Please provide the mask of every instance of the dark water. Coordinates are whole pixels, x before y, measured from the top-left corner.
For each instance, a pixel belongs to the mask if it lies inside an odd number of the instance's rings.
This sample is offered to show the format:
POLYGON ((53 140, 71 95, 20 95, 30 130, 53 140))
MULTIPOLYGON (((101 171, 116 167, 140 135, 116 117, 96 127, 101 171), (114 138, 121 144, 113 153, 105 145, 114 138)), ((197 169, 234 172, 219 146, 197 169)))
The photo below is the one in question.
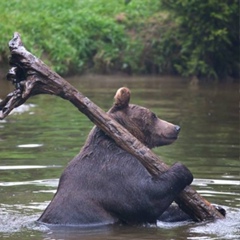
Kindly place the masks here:
MULTIPOLYGON (((47 240, 54 239, 89 239, 93 240, 108 239, 191 239, 240 239, 240 173, 239 150, 239 86, 235 84, 190 84, 186 80, 166 77, 150 78, 108 77, 102 76, 94 77, 92 76, 68 79, 74 85, 85 95, 106 111, 110 107, 115 91, 122 86, 128 86, 132 92, 131 102, 150 108, 161 118, 180 125, 182 129, 179 140, 171 146, 162 147, 154 150, 169 165, 179 161, 188 166, 192 172, 195 178, 193 186, 198 192, 211 202, 224 206, 228 213, 226 219, 212 223, 198 223, 166 224, 158 222, 157 226, 139 227, 112 227, 88 229, 65 228, 55 229, 50 229, 34 222, 40 215, 51 199, 56 189, 61 172, 68 162, 76 155, 83 144, 93 124, 84 115, 80 113, 69 103, 61 99, 52 96, 42 95, 32 98, 5 120, 0 122, 0 239, 43 239, 47 240)), ((11 86, 5 81, 0 81, 0 98, 2 98, 11 90, 11 86)))

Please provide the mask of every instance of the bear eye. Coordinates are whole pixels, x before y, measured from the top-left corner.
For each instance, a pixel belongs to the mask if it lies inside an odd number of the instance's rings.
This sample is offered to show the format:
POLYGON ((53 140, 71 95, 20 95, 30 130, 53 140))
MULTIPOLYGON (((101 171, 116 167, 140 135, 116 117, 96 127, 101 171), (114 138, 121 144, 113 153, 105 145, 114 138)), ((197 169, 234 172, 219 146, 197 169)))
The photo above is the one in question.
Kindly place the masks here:
POLYGON ((153 119, 157 119, 158 118, 156 114, 154 113, 152 113, 152 117, 153 119))

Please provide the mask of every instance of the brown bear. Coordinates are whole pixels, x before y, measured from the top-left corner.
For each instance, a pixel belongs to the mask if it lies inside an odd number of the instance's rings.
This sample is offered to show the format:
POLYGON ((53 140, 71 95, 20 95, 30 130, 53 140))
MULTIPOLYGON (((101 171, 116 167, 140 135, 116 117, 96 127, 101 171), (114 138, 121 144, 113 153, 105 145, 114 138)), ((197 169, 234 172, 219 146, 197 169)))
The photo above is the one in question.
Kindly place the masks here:
MULTIPOLYGON (((78 155, 69 163, 60 178, 58 189, 51 202, 41 216, 38 221, 51 224, 72 225, 101 225, 118 223, 125 224, 134 224, 155 223, 158 218, 167 210, 177 195, 188 185, 192 182, 193 177, 189 170, 183 165, 179 163, 174 164, 168 171, 156 177, 152 177, 142 164, 133 156, 124 150, 117 146, 115 142, 101 130, 95 126, 91 131, 85 144, 78 155)), ((108 112, 109 115, 124 127, 143 143, 150 148, 170 144, 176 140, 180 129, 180 127, 167 122, 160 119, 148 109, 137 105, 129 104, 130 96, 130 91, 126 88, 120 88, 115 95, 115 102, 112 107, 108 112)), ((169 218, 169 214, 164 214, 169 218)), ((173 214, 176 214, 175 209, 173 214)))

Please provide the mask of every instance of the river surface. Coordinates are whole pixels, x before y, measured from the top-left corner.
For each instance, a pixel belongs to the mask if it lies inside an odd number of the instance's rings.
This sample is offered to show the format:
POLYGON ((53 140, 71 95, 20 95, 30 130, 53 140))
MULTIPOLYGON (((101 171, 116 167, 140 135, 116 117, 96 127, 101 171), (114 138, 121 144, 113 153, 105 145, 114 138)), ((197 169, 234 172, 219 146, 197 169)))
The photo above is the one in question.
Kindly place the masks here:
MULTIPOLYGON (((239 84, 193 84, 184 79, 164 77, 87 76, 71 78, 67 79, 86 96, 106 111, 111 107, 116 90, 123 85, 130 88, 132 93, 131 102, 149 108, 161 118, 181 126, 180 138, 172 145, 159 148, 153 150, 169 165, 177 161, 182 162, 191 170, 195 178, 192 186, 210 202, 223 206, 227 212, 226 219, 213 222, 170 224, 158 222, 156 226, 127 227, 121 226, 85 229, 71 228, 61 228, 51 229, 43 225, 39 225, 35 222, 51 200, 56 190, 59 178, 65 166, 79 151, 93 125, 87 118, 68 102, 54 96, 44 95, 35 96, 5 119, 0 122, 0 239, 23 240, 33 239, 38 240, 43 239, 47 240, 60 239, 72 240, 85 239, 93 240, 148 239, 172 240, 187 239, 191 240, 200 239, 240 239, 240 172, 239 149, 239 84)), ((8 82, 0 79, 0 99, 4 97, 12 88, 8 82)))

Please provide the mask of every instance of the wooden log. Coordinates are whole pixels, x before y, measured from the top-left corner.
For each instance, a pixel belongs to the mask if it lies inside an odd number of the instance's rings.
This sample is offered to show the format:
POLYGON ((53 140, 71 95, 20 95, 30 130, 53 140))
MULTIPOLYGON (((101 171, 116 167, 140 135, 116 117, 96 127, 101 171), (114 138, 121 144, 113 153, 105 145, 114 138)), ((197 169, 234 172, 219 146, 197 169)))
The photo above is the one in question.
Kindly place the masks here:
MULTIPOLYGON (((11 68, 7 76, 8 80, 12 81, 16 88, 13 92, 8 95, 0 104, 0 119, 4 118, 10 113, 12 109, 24 103, 28 98, 37 94, 53 94, 69 101, 90 119, 95 124, 115 141, 118 146, 135 156, 145 167, 151 175, 155 176, 166 171, 170 168, 155 154, 106 113, 56 73, 52 71, 39 59, 26 50, 21 41, 19 33, 15 33, 13 39, 9 42, 9 46, 11 54, 10 61, 11 68)), ((225 217, 212 205, 202 197, 193 189, 189 186, 177 197, 176 201, 180 208, 192 217, 193 220, 200 221, 221 219, 225 217)))

